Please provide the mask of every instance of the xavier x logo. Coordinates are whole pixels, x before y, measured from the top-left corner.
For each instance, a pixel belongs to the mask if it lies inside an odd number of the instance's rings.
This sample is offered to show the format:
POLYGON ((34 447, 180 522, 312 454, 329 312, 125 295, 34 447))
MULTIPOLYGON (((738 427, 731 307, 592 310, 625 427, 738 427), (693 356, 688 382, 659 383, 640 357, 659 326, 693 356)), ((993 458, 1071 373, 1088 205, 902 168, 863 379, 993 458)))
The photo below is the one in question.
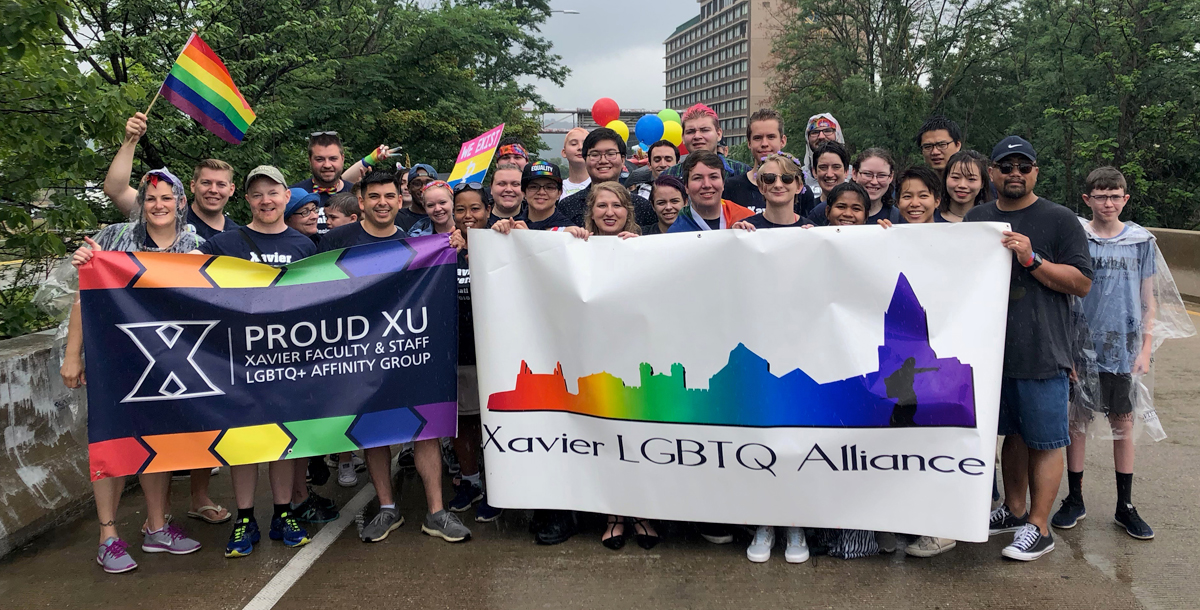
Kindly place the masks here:
POLYGON ((192 359, 206 336, 220 321, 170 321, 121 324, 116 325, 130 337, 149 361, 145 370, 132 390, 121 402, 176 400, 225 394, 217 388, 192 359))

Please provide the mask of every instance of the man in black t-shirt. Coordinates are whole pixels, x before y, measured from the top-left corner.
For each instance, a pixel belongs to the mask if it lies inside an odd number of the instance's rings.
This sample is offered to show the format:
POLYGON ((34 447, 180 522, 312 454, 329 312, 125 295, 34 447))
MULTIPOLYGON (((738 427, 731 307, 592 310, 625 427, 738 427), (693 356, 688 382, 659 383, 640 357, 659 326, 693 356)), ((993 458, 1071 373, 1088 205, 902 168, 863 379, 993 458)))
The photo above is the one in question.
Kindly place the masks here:
MULTIPOLYGON (((743 206, 760 215, 766 208, 766 204, 757 184, 756 171, 763 158, 772 154, 778 154, 787 143, 782 116, 776 110, 764 108, 754 112, 749 118, 747 126, 747 142, 753 162, 753 169, 735 174, 726 179, 722 198, 743 206)), ((807 216, 814 206, 814 198, 812 192, 803 184, 795 199, 794 212, 801 216, 807 216)), ((801 161, 795 160, 798 166, 801 161)))
MULTIPOLYGON (((619 181, 623 170, 627 152, 626 141, 618 134, 609 128, 599 128, 589 133, 583 143, 583 154, 591 182, 587 187, 561 200, 557 208, 576 226, 584 226, 584 215, 587 205, 587 198, 593 186, 605 181, 619 181)), ((640 226, 658 221, 650 201, 638 195, 632 195, 636 221, 640 226)))
POLYGON ((344 168, 344 148, 337 132, 333 131, 311 133, 308 142, 308 155, 311 177, 290 186, 320 195, 318 207, 318 234, 326 233, 328 228, 324 214, 324 208, 330 196, 339 192, 349 192, 353 186, 351 182, 341 179, 344 168))
POLYGON ((1092 269, 1086 234, 1073 212, 1033 193, 1039 173, 1036 154, 1030 142, 1012 135, 993 148, 990 178, 998 188, 999 200, 972 208, 963 220, 1008 222, 1012 230, 1004 232, 1002 243, 1015 257, 1010 284, 998 434, 1005 436, 1002 455, 1005 503, 991 513, 990 533, 1015 532, 1014 541, 1001 552, 1004 557, 1026 561, 1036 559, 1055 548, 1048 520, 1063 475, 1063 447, 1069 444, 1068 415, 1068 375, 1073 365, 1070 343, 1070 296, 1085 297, 1091 288, 1092 269), (1027 490, 1033 496, 1026 502, 1027 490))
MULTIPOLYGON (((367 175, 360 183, 362 222, 336 227, 322 238, 318 251, 326 252, 348 247, 391 241, 403 241, 407 235, 396 226, 396 218, 402 201, 399 187, 393 175, 389 172, 378 170, 367 175)), ((450 542, 459 542, 468 539, 471 533, 454 514, 445 510, 442 503, 441 448, 439 439, 427 439, 414 442, 414 456, 417 470, 422 480, 428 505, 422 531, 450 542)), ((396 507, 390 472, 391 450, 387 445, 363 450, 368 471, 379 499, 380 511, 362 530, 361 539, 365 542, 380 542, 405 522, 396 507)))
POLYGON ((234 170, 228 163, 215 159, 203 159, 195 166, 190 188, 193 195, 193 200, 187 212, 187 220, 194 232, 207 240, 222 232, 238 228, 237 224, 224 212, 227 203, 234 194, 236 188, 233 179, 234 170))
MULTIPOLYGON (((403 179, 410 195, 409 205, 400 209, 396 215, 395 223, 406 234, 418 222, 427 217, 422 197, 422 190, 425 185, 434 180, 438 179, 438 173, 431 165, 417 163, 405 173, 397 176, 397 184, 403 179)), ((360 202, 363 195, 360 191, 360 202)), ((403 188, 400 192, 403 196, 403 188)))

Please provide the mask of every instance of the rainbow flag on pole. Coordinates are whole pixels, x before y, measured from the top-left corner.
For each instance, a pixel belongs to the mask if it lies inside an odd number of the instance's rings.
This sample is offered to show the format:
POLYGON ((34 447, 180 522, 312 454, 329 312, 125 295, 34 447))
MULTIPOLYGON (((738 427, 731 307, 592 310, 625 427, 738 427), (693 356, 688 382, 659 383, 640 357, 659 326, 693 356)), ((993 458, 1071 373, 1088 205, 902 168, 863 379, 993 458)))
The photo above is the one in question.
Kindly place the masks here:
POLYGON ((233 144, 241 142, 248 127, 255 120, 256 116, 233 82, 229 73, 222 61, 194 31, 177 59, 159 92, 162 96, 222 139, 233 144))

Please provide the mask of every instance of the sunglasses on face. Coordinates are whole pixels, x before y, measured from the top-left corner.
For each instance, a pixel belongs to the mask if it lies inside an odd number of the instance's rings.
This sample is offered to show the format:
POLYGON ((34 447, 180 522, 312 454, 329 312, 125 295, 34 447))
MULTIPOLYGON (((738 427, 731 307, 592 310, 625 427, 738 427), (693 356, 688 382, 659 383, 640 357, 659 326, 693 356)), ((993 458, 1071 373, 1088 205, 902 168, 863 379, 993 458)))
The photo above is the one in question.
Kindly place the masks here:
POLYGON ((1032 172, 1035 166, 1033 163, 1024 162, 1020 163, 1003 162, 996 165, 999 172, 1003 175, 1011 174, 1015 168, 1022 174, 1026 175, 1032 172))
POLYGON ((779 175, 772 173, 765 173, 759 175, 765 185, 773 185, 777 179, 781 180, 784 185, 791 185, 796 179, 796 175, 792 174, 785 174, 779 175))

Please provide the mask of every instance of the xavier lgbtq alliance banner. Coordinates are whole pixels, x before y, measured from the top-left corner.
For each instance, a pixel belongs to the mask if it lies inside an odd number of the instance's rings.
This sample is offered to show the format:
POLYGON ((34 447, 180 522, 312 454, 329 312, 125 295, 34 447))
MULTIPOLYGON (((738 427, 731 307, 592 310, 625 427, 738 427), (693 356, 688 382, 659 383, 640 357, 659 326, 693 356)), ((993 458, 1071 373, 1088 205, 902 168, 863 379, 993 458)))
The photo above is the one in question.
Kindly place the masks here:
POLYGON ((445 234, 355 247, 321 254, 279 269, 237 258, 179 254, 100 252, 80 272, 89 408, 89 453, 92 479, 139 473, 256 463, 334 453, 455 434, 457 423, 457 258, 445 234))
POLYGON ((470 258, 489 501, 501 507, 569 509, 659 519, 758 525, 789 525, 893 531, 983 542, 987 537, 1011 257, 1000 243, 1005 224, 958 225, 714 231, 628 239, 593 237, 586 242, 562 233, 472 231, 470 258))

